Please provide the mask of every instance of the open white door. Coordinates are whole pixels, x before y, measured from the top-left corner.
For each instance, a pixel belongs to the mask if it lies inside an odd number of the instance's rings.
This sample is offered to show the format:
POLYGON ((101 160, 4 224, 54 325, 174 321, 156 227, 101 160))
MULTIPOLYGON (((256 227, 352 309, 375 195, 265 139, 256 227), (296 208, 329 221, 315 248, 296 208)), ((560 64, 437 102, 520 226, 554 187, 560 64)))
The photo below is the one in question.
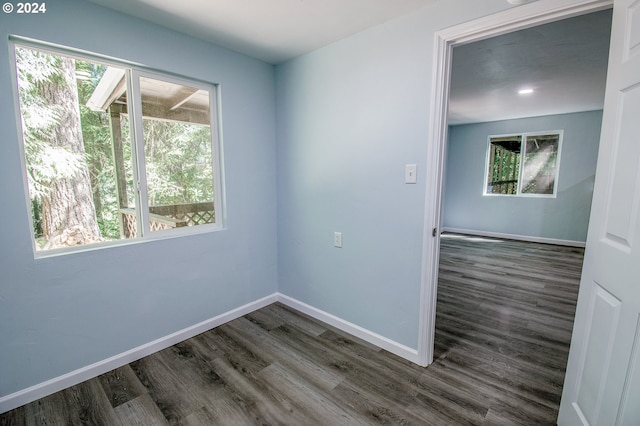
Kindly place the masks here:
POLYGON ((558 425, 640 425, 640 0, 615 0, 605 103, 596 181, 580 291, 564 387, 558 420, 558 425))

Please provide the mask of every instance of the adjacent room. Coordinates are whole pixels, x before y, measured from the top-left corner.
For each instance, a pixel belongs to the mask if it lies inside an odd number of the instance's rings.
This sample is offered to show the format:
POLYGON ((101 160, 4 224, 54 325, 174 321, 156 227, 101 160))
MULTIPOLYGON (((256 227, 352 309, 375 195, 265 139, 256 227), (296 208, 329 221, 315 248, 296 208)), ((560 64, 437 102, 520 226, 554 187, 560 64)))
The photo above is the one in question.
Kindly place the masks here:
MULTIPOLYGON (((508 392, 523 412, 537 412, 529 420, 555 423, 562 391, 586 239, 601 128, 612 11, 606 10, 529 28, 455 47, 453 53, 443 211, 436 324, 436 359, 431 366, 446 368, 455 379, 470 386, 494 388, 493 393, 508 392), (508 381, 498 366, 509 365, 508 381)), ((497 422, 498 409, 487 416, 497 422)))
POLYGON ((601 128, 610 38, 611 10, 605 10, 558 21, 455 47, 453 51, 446 172, 443 196, 443 228, 448 231, 519 238, 542 242, 583 246, 586 240, 601 128), (486 157, 492 147, 493 157, 486 157), (539 149, 527 151, 521 147, 539 149), (520 164, 521 152, 525 163, 520 164))
MULTIPOLYGON (((638 419, 628 401, 638 388, 632 333, 630 313, 635 294, 618 291, 589 268, 580 283, 582 257, 627 292, 634 264, 638 187, 631 174, 638 156, 628 134, 633 134, 634 85, 621 78, 630 107, 612 108, 606 74, 619 73, 630 54, 613 49, 609 64, 604 56, 630 21, 619 17, 638 8, 628 0, 384 0, 272 1, 60 0, 30 3, 5 2, 0 19, 0 104, 0 192, 4 207, 0 229, 0 424, 484 424, 578 423, 575 419, 608 419, 638 419), (505 116, 503 94, 530 71, 538 80, 530 96, 513 94, 505 116), (615 248, 616 272, 593 255, 615 248), (552 44, 520 48, 534 33, 552 44), (616 121, 628 125, 614 137, 600 138, 616 121), (498 65, 503 57, 518 58, 515 71, 498 65), (545 62, 550 45, 564 59, 545 62), (513 274, 515 258, 524 259, 523 273, 513 274), (504 285, 504 295, 480 294, 477 287, 498 291, 504 285), (491 283, 488 270, 507 278, 491 283), (612 380, 600 369, 618 367, 612 380)), ((627 46, 635 56, 636 30, 627 46)))

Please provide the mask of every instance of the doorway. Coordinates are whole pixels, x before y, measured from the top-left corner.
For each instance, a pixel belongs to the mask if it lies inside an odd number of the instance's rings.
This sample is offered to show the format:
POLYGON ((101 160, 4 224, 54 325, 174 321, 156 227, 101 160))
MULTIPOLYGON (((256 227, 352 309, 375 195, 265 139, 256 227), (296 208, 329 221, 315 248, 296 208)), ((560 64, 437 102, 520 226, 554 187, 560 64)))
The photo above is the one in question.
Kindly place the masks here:
POLYGON ((419 360, 421 364, 427 365, 433 362, 435 334, 435 321, 440 244, 440 231, 442 222, 445 158, 448 134, 448 122, 449 90, 451 86, 451 60, 454 47, 531 27, 574 17, 611 8, 612 1, 600 0, 556 7, 551 11, 547 2, 533 3, 436 33, 436 51, 432 100, 432 113, 430 123, 431 135, 428 153, 429 180, 435 183, 427 189, 426 197, 423 270, 421 309, 421 331, 419 339, 419 360))

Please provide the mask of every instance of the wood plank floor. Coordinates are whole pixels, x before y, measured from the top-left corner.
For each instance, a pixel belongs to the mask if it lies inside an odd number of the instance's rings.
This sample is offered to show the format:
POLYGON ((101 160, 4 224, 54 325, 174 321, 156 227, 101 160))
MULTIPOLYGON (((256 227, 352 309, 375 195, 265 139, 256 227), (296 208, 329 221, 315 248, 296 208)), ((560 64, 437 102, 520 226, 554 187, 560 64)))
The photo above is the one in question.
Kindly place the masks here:
POLYGON ((565 370, 583 253, 581 249, 505 240, 445 235, 442 240, 439 291, 437 313, 435 362, 428 368, 420 367, 277 303, 118 369, 1 415, 0 425, 218 425, 315 425, 387 424, 446 425, 516 425, 555 424, 565 370))

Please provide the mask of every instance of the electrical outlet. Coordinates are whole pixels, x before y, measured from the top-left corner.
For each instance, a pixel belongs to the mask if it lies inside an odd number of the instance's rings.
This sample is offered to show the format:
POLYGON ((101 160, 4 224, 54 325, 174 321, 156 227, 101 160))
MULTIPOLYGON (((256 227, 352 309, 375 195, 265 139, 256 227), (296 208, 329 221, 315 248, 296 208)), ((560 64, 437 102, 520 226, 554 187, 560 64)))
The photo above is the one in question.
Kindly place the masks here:
POLYGON ((340 248, 342 247, 342 233, 340 232, 335 232, 334 235, 334 246, 340 248))

